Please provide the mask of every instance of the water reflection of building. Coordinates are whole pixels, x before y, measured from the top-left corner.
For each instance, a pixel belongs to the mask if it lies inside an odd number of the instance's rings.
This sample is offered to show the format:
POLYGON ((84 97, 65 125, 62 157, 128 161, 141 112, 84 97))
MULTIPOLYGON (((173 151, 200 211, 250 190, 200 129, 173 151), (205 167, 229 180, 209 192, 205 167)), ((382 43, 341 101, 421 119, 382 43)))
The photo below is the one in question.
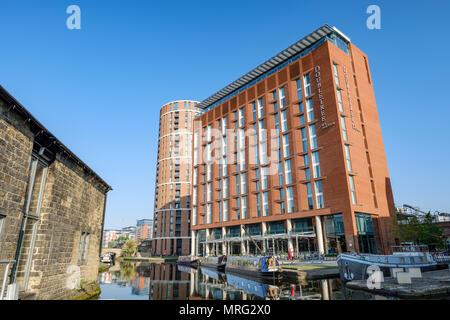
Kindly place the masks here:
POLYGON ((132 294, 135 295, 149 295, 150 281, 150 277, 145 277, 144 275, 137 272, 132 280, 132 294))
POLYGON ((130 286, 130 281, 124 280, 120 277, 120 271, 115 271, 111 272, 105 272, 100 274, 99 276, 99 280, 98 280, 100 284, 114 284, 125 287, 130 286))
POLYGON ((176 264, 153 264, 149 270, 150 272, 150 281, 149 300, 187 300, 189 297, 189 293, 191 278, 189 273, 179 271, 176 264))
POLYGON ((191 273, 192 280, 190 290, 191 299, 203 299, 207 300, 211 299, 220 300, 317 300, 329 300, 342 299, 341 285, 339 279, 331 279, 298 283, 289 283, 276 281, 271 283, 267 282, 261 282, 234 275, 220 273, 206 268, 202 268, 197 273, 191 273))

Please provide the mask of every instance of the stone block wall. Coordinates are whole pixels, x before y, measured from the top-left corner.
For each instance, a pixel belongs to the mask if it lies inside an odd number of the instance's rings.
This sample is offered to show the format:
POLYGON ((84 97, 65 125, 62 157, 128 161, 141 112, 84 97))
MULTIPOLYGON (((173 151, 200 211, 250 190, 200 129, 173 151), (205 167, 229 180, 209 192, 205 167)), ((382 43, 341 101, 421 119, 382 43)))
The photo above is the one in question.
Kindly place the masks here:
MULTIPOLYGON (((48 166, 39 219, 37 220, 28 219, 17 274, 16 282, 23 284, 31 240, 32 228, 36 228, 35 242, 31 257, 31 265, 28 284, 25 288, 25 293, 30 294, 37 299, 63 299, 73 297, 73 293, 69 286, 71 279, 92 281, 97 280, 100 248, 106 197, 109 187, 91 171, 82 167, 65 149, 55 146, 52 151, 55 156, 48 166), (86 261, 79 261, 80 241, 82 232, 89 233, 86 261)), ((33 150, 37 137, 36 128, 31 126, 29 119, 24 120, 22 115, 0 98, 0 217, 2 217, 2 228, 0 232, 0 260, 11 260, 15 258, 30 176, 30 166, 33 150)), ((0 276, 3 277, 4 265, 0 265, 0 276)), ((51 141, 44 141, 44 145, 51 145, 51 141)), ((31 206, 36 206, 35 198, 31 206)), ((39 137, 42 146, 42 136, 39 137)))
MULTIPOLYGON (((33 135, 24 121, 10 112, 8 107, 0 98, 0 216, 3 217, 2 229, 0 231, 0 260, 12 260, 15 256, 25 198, 28 183, 31 157, 33 145, 33 135)), ((0 277, 3 277, 5 266, 0 264, 0 277)))

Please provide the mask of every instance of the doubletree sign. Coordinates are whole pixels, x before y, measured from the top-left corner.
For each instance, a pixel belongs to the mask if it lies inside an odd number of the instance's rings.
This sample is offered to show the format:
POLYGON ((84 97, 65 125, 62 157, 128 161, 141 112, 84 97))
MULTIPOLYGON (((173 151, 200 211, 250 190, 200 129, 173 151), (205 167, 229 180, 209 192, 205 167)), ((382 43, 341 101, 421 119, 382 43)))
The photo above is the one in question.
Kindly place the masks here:
POLYGON ((324 104, 323 105, 324 100, 323 95, 321 83, 320 66, 316 66, 314 69, 317 86, 319 102, 320 106, 321 120, 321 125, 322 129, 325 129, 334 125, 336 124, 334 122, 327 125, 326 118, 324 104))

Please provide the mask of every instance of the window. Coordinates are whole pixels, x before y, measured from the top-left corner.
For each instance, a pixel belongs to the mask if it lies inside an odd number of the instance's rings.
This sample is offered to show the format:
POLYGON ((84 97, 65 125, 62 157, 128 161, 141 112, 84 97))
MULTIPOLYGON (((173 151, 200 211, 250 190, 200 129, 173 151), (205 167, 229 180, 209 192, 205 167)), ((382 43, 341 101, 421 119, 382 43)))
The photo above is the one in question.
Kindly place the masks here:
POLYGON ((261 215, 261 202, 260 195, 259 193, 255 196, 257 196, 257 216, 260 217, 261 215))
POLYGON ((311 149, 316 149, 318 147, 317 142, 316 131, 316 127, 315 125, 311 125, 310 127, 309 125, 310 144, 311 149))
MULTIPOLYGON (((207 181, 213 180, 212 179, 212 163, 208 163, 207 166, 207 181)), ((210 144, 209 146, 211 146, 210 144)))
POLYGON ((337 95, 339 108, 340 112, 343 112, 343 106, 342 101, 341 90, 337 89, 337 95))
POLYGON ((236 195, 239 195, 240 194, 240 190, 239 186, 240 184, 240 180, 238 179, 240 179, 239 175, 236 175, 236 195))
POLYGON ((264 141, 265 139, 264 122, 264 120, 260 120, 258 123, 259 135, 259 139, 260 141, 264 141))
POLYGON ((307 118, 308 122, 310 122, 314 121, 314 111, 313 106, 312 99, 307 99, 306 102, 306 106, 307 118))
POLYGON ((337 64, 335 63, 333 63, 333 69, 335 82, 338 87, 339 85, 339 79, 338 75, 337 64))
POLYGON ((192 222, 194 226, 197 225, 197 207, 194 207, 192 211, 193 213, 193 218, 192 222))
POLYGON ((312 156, 313 174, 314 178, 318 178, 321 177, 319 161, 319 152, 314 152, 313 151, 312 156))
POLYGON ((287 185, 292 184, 291 164, 291 160, 286 160, 285 163, 285 177, 286 183, 287 185))
POLYGON ((252 102, 252 110, 253 120, 256 120, 257 119, 256 110, 256 102, 252 102))
POLYGON ((305 171, 305 180, 309 180, 311 179, 310 172, 310 168, 306 168, 305 171))
POLYGON ((86 232, 82 232, 80 238, 79 248, 78 259, 78 264, 86 264, 87 260, 87 255, 89 244, 89 240, 90 234, 86 232))
POLYGON ((279 89, 280 101, 280 108, 282 108, 286 107, 286 102, 285 91, 285 87, 283 87, 279 89))
POLYGON ((193 190, 193 204, 194 206, 197 205, 197 187, 194 187, 193 190))
POLYGON ((354 178, 353 176, 349 176, 350 187, 351 191, 352 202, 355 206, 357 204, 356 197, 355 187, 354 182, 354 178))
POLYGON ((287 212, 290 213, 294 212, 295 211, 294 208, 293 190, 293 187, 288 187, 286 188, 287 196, 287 212))
POLYGON ((284 156, 285 158, 290 156, 289 142, 289 138, 288 134, 284 135, 283 136, 283 148, 284 156))
POLYGON ((306 186, 307 190, 308 204, 309 209, 312 210, 314 209, 313 204, 313 202, 312 187, 311 183, 307 183, 306 186))
POLYGON ((300 118, 300 125, 304 125, 305 123, 305 119, 304 114, 301 114, 299 118, 300 118))
POLYGON ((306 129, 305 128, 301 128, 302 142, 302 150, 303 152, 307 152, 308 149, 307 142, 306 129))
POLYGON ((303 76, 304 85, 305 89, 305 96, 307 97, 311 95, 311 89, 310 76, 311 75, 307 74, 303 76))
POLYGON ((263 108, 263 98, 259 98, 258 101, 258 118, 264 117, 262 116, 264 115, 263 108))
POLYGON ((296 80, 297 88, 297 96, 298 100, 301 100, 302 98, 302 87, 300 78, 296 80))
POLYGON ((247 204, 246 197, 242 197, 241 206, 242 215, 242 219, 246 219, 247 217, 247 204))
POLYGON ((266 164, 267 162, 267 160, 266 155, 267 157, 266 150, 266 143, 262 143, 260 146, 260 160, 261 164, 266 164))
POLYGON ((240 175, 241 181, 241 194, 245 194, 246 192, 246 175, 247 174, 243 173, 240 175))
POLYGON ((239 154, 239 159, 240 171, 246 170, 245 169, 245 149, 243 150, 241 150, 239 154))
POLYGON ((274 102, 274 111, 277 111, 278 110, 278 106, 277 93, 276 91, 273 91, 272 94, 274 102))
POLYGON ((268 182, 267 169, 266 167, 262 167, 261 170, 261 178, 262 186, 262 190, 264 190, 268 189, 268 182))
POLYGON ((345 152, 347 167, 348 171, 351 172, 352 170, 351 161, 350 156, 349 145, 345 145, 345 152))
POLYGON ((341 116, 341 122, 343 133, 343 137, 344 141, 347 141, 348 139, 346 127, 345 121, 345 117, 343 116, 341 116))
POLYGON ((223 203, 223 220, 224 222, 228 221, 228 200, 224 200, 223 203))
POLYGON ((288 130, 287 121, 287 115, 286 110, 283 110, 281 113, 281 124, 282 132, 284 132, 288 130))
POLYGON ((277 112, 274 116, 275 124, 275 128, 277 136, 279 133, 279 117, 277 112))
POLYGON ((207 202, 210 202, 211 200, 211 188, 212 184, 210 183, 208 183, 207 186, 207 202))
POLYGON ((308 166, 309 164, 309 159, 308 154, 305 154, 304 156, 303 154, 303 158, 304 166, 308 166))
POLYGON ((211 222, 211 204, 208 204, 207 207, 207 223, 210 224, 211 222))
POLYGON ((222 122, 221 127, 222 131, 222 135, 226 135, 227 125, 227 118, 225 117, 226 118, 222 118, 222 122))
POLYGON ((225 178, 223 181, 223 192, 224 198, 228 198, 228 178, 225 178))
POLYGON ((316 181, 315 183, 316 201, 317 209, 319 209, 324 208, 324 204, 322 186, 322 181, 316 181))
POLYGON ((244 126, 244 110, 245 109, 241 108, 239 110, 239 125, 240 127, 244 126))
POLYGON ((285 208, 284 195, 284 189, 279 189, 280 200, 283 202, 280 202, 280 208, 281 214, 285 214, 286 212, 285 208))
POLYGON ((207 130, 207 142, 211 142, 212 138, 212 125, 208 125, 207 130))
POLYGON ((269 215, 268 192, 264 192, 263 195, 263 216, 267 216, 269 215))

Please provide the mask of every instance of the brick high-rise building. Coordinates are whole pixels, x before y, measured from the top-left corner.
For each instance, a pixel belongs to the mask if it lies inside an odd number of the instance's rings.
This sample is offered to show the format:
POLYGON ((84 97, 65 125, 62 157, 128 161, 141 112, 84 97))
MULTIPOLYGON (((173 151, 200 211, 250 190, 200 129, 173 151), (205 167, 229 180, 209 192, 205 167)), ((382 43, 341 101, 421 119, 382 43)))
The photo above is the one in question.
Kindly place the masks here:
MULTIPOLYGON (((153 229, 152 231, 153 225, 153 220, 151 219, 140 219, 142 220, 137 220, 135 231, 135 239, 138 241, 150 240, 152 237, 153 229)), ((125 233, 122 229, 122 235, 126 236, 125 235, 125 233)))
POLYGON ((192 218, 192 253, 200 255, 225 254, 259 254, 258 246, 264 252, 291 252, 295 254, 307 251, 316 251, 321 253, 350 251, 388 253, 393 242, 389 229, 394 207, 389 175, 367 56, 351 43, 350 39, 335 28, 326 24, 199 104, 203 111, 195 121, 193 149, 192 218))
POLYGON ((192 140, 193 119, 202 111, 196 107, 197 101, 173 101, 162 107, 160 113, 159 142, 158 147, 158 158, 156 180, 152 253, 156 255, 188 255, 190 248, 190 210, 191 206, 190 195, 192 140))

